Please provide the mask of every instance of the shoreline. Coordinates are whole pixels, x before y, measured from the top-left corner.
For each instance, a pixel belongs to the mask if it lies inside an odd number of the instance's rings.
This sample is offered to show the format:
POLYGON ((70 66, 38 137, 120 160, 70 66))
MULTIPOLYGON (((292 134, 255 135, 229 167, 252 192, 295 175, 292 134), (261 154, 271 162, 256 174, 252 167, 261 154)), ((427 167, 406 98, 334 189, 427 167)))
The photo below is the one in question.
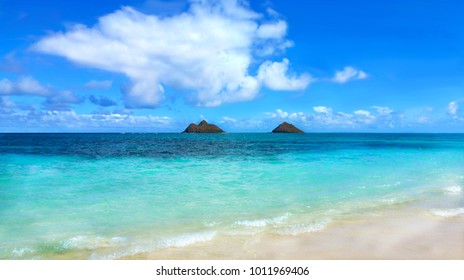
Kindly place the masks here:
POLYGON ((380 259, 405 260, 414 259, 423 260, 442 259, 446 260, 457 259, 464 260, 464 216, 460 214, 449 217, 442 217, 427 213, 422 209, 416 209, 407 207, 409 209, 389 209, 379 215, 360 215, 353 219, 333 222, 323 229, 307 233, 295 235, 281 235, 273 233, 261 233, 248 236, 244 235, 238 236, 219 235, 209 241, 201 242, 183 247, 175 247, 159 249, 145 253, 141 253, 120 258, 137 260, 152 259, 182 260, 197 259, 216 259, 220 260, 245 259, 308 259, 323 260, 328 259, 350 260, 361 259, 380 259))
MULTIPOLYGON (((325 223, 312 223, 314 217, 308 216, 285 222, 287 215, 271 219, 244 221, 238 223, 240 228, 221 227, 211 228, 207 231, 177 235, 163 240, 151 241, 149 237, 140 243, 126 243, 122 237, 88 239, 84 236, 77 236, 66 241, 63 245, 67 248, 78 246, 65 252, 45 253, 39 259, 61 260, 82 259, 165 260, 343 260, 435 260, 464 260, 464 209, 460 190, 448 189, 454 193, 432 199, 403 202, 369 208, 353 209, 349 212, 335 217, 325 223)), ((24 254, 34 252, 24 248, 24 254)), ((36 259, 33 255, 21 259, 36 259)))

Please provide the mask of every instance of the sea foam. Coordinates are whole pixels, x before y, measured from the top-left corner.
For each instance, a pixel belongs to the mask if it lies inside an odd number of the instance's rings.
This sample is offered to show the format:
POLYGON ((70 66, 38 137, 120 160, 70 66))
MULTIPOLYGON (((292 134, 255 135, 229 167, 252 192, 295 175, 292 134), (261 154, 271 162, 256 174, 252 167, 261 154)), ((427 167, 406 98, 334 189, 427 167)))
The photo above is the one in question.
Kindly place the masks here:
POLYGON ((455 208, 451 209, 432 209, 431 212, 435 215, 443 217, 452 217, 464 214, 464 208, 455 208))
POLYGON ((217 232, 202 232, 198 233, 189 233, 163 239, 157 242, 146 242, 142 245, 132 246, 126 248, 106 255, 100 255, 95 253, 91 255, 90 259, 118 259, 130 256, 134 256, 140 254, 146 253, 160 249, 167 248, 176 248, 188 246, 197 243, 210 241, 216 236, 217 232))
POLYGON ((17 258, 20 258, 26 255, 30 254, 35 253, 35 250, 31 248, 25 247, 21 248, 14 248, 12 252, 12 255, 17 258))
POLYGON ((285 213, 284 215, 273 218, 268 219, 250 220, 243 220, 235 222, 234 224, 240 226, 249 227, 253 227, 257 228, 261 227, 265 227, 269 225, 278 225, 283 223, 290 217, 290 213, 285 213))
POLYGON ((169 238, 159 241, 157 247, 161 248, 172 247, 183 247, 197 243, 202 242, 210 241, 211 240, 215 237, 217 233, 215 231, 211 232, 193 233, 185 234, 169 238))
POLYGON ((75 236, 61 242, 62 248, 67 249, 94 249, 108 247, 120 246, 126 242, 126 238, 122 237, 109 237, 111 238, 97 237, 84 236, 78 235, 80 236, 75 236))
POLYGON ((461 194, 463 191, 463 187, 456 185, 452 186, 451 186, 443 188, 443 191, 448 194, 454 194, 452 195, 461 194))
POLYGON ((330 222, 330 220, 327 220, 323 221, 310 224, 298 224, 287 227, 282 229, 277 232, 278 233, 282 235, 297 235, 305 233, 307 233, 319 231, 325 229, 330 222))

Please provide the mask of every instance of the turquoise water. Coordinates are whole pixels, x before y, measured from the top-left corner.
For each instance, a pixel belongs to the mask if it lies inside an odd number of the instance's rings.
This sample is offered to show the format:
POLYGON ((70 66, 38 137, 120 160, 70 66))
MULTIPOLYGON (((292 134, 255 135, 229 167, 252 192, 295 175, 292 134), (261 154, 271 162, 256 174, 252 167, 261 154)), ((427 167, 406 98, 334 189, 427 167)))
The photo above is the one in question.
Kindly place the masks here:
POLYGON ((95 259, 116 258, 167 247, 180 247, 226 235, 251 235, 263 232, 293 235, 322 229, 334 221, 365 213, 374 213, 388 207, 441 197, 450 203, 444 206, 424 210, 444 217, 464 214, 463 188, 464 180, 464 134, 305 134, 301 135, 273 134, 223 134, 217 135, 193 134, 0 134, 0 259, 71 258, 88 258, 95 259))

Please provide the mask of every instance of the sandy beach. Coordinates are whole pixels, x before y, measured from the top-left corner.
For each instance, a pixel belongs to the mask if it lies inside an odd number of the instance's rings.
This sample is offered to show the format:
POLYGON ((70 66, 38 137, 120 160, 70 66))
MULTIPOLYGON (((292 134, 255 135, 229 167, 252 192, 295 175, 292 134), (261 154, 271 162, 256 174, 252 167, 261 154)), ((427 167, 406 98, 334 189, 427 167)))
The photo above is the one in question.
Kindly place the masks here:
POLYGON ((391 259, 402 260, 417 259, 421 260, 434 259, 464 259, 464 215, 445 217, 436 216, 419 209, 403 209, 401 210, 389 210, 379 214, 363 215, 348 221, 333 222, 326 228, 322 230, 293 236, 264 233, 250 236, 218 236, 212 240, 179 248, 168 248, 132 256, 128 259, 342 259, 391 259))

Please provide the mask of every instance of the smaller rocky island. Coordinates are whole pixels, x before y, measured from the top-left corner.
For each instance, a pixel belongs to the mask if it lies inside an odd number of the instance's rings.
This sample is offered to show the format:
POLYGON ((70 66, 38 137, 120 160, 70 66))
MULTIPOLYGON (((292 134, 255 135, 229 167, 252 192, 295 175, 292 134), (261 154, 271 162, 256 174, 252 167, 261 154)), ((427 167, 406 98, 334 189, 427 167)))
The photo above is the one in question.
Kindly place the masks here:
POLYGON ((272 133, 304 133, 304 132, 293 125, 286 122, 283 122, 273 130, 272 129, 272 133))
POLYGON ((192 123, 181 133, 224 133, 224 131, 220 128, 217 126, 213 124, 209 124, 204 120, 203 120, 197 125, 193 123, 192 123))

